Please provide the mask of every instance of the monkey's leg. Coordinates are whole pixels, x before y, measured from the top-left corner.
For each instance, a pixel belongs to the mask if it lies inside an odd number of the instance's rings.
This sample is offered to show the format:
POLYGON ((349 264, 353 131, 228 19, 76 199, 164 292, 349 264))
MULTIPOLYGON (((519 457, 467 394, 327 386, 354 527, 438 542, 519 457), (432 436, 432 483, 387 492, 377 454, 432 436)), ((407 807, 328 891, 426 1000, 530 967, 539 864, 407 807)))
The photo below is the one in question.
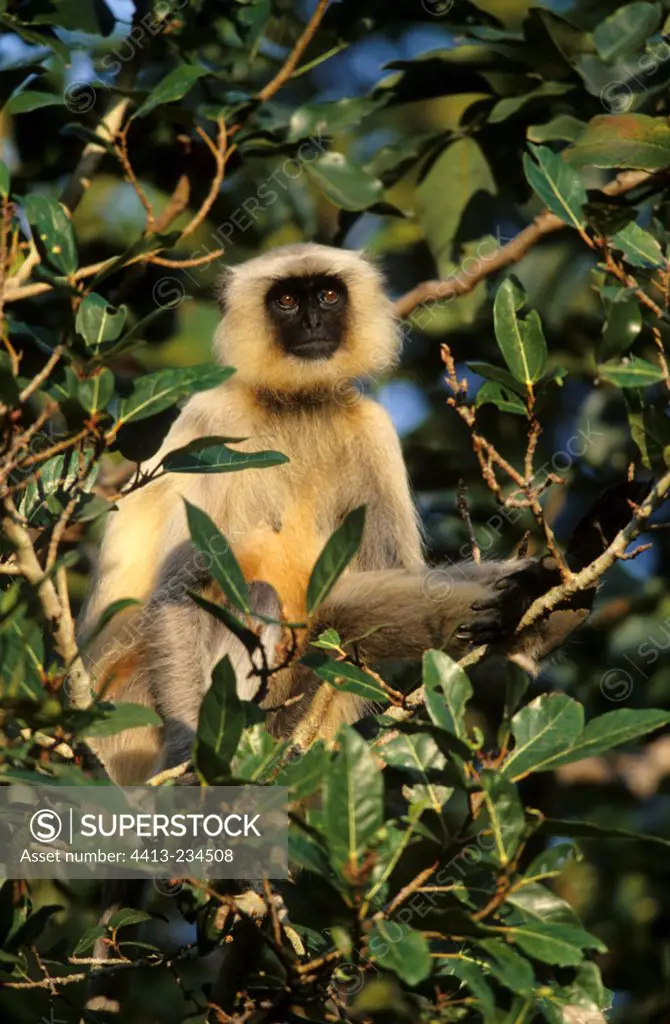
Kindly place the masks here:
MULTIPOLYGON (((226 655, 230 658, 236 677, 238 694, 243 699, 253 699, 259 686, 259 678, 255 673, 247 651, 239 639, 220 622, 197 605, 185 592, 171 599, 157 599, 154 609, 154 620, 146 646, 149 684, 155 706, 164 723, 164 742, 162 758, 157 771, 178 765, 191 757, 202 699, 210 684, 213 667, 226 655)), ((256 582, 249 585, 250 602, 253 613, 271 617, 279 616, 280 606, 274 590, 265 583, 256 582)), ((274 647, 280 638, 281 628, 259 622, 260 640, 264 647, 268 664, 272 664, 274 647)))

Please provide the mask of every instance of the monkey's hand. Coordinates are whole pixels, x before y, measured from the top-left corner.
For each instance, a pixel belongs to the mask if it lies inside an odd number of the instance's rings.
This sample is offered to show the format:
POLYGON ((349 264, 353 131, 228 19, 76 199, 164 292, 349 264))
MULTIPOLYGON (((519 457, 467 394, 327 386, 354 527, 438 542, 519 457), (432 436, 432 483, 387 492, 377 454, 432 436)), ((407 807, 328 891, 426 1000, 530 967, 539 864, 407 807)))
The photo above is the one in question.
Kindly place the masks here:
MULTIPOLYGON (((460 626, 456 636, 457 640, 470 646, 490 645, 501 646, 509 641, 525 612, 534 600, 560 581, 560 575, 550 560, 544 559, 538 561, 527 559, 518 562, 494 563, 490 564, 491 581, 487 581, 490 596, 476 600, 470 606, 473 616, 470 621, 460 626)), ((483 566, 483 573, 487 572, 487 567, 483 566)))

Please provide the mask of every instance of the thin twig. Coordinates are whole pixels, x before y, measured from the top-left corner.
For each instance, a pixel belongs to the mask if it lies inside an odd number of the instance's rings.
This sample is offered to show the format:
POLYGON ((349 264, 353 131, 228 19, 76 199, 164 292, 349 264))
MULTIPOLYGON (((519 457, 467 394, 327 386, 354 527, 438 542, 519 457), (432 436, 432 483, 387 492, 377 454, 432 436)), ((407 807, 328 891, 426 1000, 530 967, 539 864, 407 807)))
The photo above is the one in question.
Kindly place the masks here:
POLYGON ((319 0, 313 14, 285 63, 272 80, 258 93, 256 98, 261 102, 265 102, 277 93, 291 77, 296 69, 299 61, 315 35, 328 7, 329 0, 319 0))
POLYGON ((219 117, 217 143, 215 147, 206 133, 200 126, 196 126, 196 132, 207 144, 215 160, 216 170, 207 195, 200 208, 181 233, 180 240, 188 236, 203 223, 211 209, 219 193, 224 179, 226 166, 227 133, 224 119, 219 117))
POLYGON ((21 392, 19 397, 21 402, 25 403, 28 399, 41 385, 49 376, 51 372, 59 361, 63 351, 63 346, 58 345, 53 351, 43 368, 32 378, 30 382, 21 392))

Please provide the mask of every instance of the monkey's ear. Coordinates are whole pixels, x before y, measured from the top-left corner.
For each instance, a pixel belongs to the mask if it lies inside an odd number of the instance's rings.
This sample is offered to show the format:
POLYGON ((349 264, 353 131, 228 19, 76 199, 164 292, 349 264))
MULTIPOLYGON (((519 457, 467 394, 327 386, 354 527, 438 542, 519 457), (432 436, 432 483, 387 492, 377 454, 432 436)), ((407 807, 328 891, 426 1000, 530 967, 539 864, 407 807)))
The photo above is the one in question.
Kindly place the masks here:
POLYGON ((227 310, 228 291, 234 275, 233 269, 229 267, 222 272, 217 281, 216 286, 216 296, 218 305, 221 313, 224 314, 227 310))

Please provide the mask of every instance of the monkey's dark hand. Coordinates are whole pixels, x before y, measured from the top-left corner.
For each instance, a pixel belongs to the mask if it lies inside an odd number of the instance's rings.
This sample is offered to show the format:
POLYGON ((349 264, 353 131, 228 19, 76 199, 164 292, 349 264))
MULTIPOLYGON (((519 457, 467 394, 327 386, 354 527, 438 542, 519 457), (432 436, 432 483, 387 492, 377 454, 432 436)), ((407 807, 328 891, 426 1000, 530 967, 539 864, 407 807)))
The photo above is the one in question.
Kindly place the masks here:
MULTIPOLYGON (((471 609, 475 614, 471 621, 461 626, 456 636, 458 640, 472 646, 505 644, 512 637, 520 620, 534 600, 560 581, 560 575, 552 559, 545 558, 537 561, 531 559, 520 561, 516 569, 513 562, 506 563, 504 574, 490 584, 492 596, 472 602, 471 609)), ((500 564, 495 567, 500 573, 500 564)))

